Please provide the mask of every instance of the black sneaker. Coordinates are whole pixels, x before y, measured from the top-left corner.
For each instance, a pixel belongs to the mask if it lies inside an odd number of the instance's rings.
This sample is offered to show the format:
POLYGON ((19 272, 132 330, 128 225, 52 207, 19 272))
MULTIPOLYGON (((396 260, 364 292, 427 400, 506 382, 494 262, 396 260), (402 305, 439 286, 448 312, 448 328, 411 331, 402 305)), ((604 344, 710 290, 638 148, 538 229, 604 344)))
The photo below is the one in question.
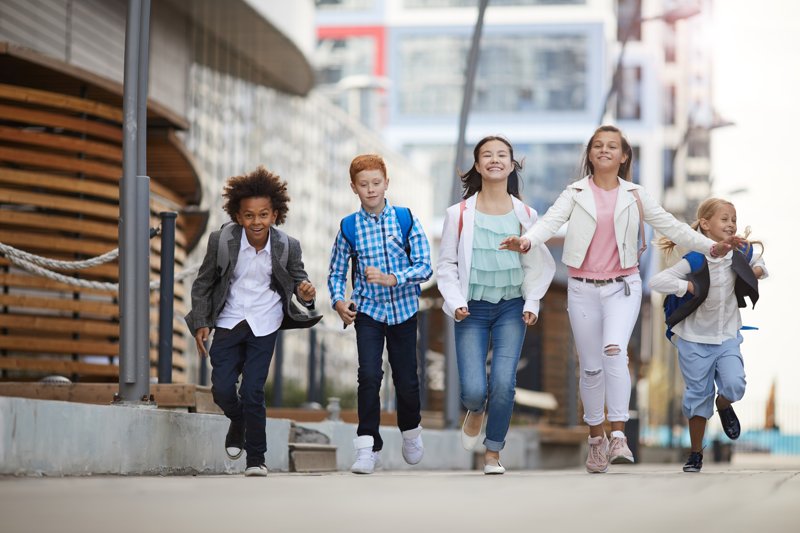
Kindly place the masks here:
POLYGON ((718 412, 722 427, 726 435, 732 440, 738 439, 740 435, 740 423, 732 407, 729 407, 725 409, 718 410, 718 412))
POLYGON ((237 422, 231 421, 225 440, 225 449, 226 453, 230 459, 235 460, 242 456, 244 445, 244 424, 242 420, 237 422))
POLYGON ((683 467, 683 472, 691 472, 696 473, 701 471, 703 463, 703 454, 700 452, 691 452, 686 462, 683 467))

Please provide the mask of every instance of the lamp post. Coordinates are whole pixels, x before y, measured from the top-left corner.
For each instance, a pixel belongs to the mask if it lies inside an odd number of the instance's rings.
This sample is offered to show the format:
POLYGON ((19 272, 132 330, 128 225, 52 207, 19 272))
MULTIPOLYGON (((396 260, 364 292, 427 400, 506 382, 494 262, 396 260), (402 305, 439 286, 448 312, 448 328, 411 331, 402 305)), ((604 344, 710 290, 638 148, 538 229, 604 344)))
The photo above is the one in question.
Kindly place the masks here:
POLYGON ((606 95, 599 117, 598 123, 603 124, 611 99, 619 91, 619 80, 623 64, 626 46, 632 34, 636 24, 657 20, 662 20, 670 24, 672 24, 678 21, 690 18, 700 13, 701 9, 698 6, 686 5, 671 10, 659 15, 646 17, 630 18, 623 26, 622 38, 620 42, 620 50, 612 77, 612 82, 606 95))

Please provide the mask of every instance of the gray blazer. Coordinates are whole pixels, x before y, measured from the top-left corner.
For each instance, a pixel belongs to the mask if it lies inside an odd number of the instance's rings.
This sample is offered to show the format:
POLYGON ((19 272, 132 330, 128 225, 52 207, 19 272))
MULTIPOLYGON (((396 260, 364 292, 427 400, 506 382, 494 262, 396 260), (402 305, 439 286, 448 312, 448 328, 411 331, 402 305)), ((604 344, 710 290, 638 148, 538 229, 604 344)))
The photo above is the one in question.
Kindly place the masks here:
MULTIPOLYGON (((227 243, 221 243, 229 248, 227 265, 222 268, 218 265, 218 252, 222 230, 213 231, 209 237, 205 256, 191 290, 192 310, 185 316, 185 320, 193 335, 201 327, 214 328, 218 316, 226 303, 229 285, 238 259, 241 245, 242 227, 235 223, 227 243)), ((299 242, 273 226, 270 230, 270 234, 268 242, 271 248, 272 266, 272 281, 271 288, 279 294, 283 305, 284 317, 280 329, 306 328, 315 325, 323 315, 310 315, 301 310, 292 300, 298 284, 308 279, 302 260, 302 252, 299 242), (285 243, 288 243, 288 254, 284 253, 285 243), (286 264, 281 264, 281 258, 285 258, 286 264)), ((299 302, 310 310, 314 310, 314 302, 306 303, 297 298, 299 302)))

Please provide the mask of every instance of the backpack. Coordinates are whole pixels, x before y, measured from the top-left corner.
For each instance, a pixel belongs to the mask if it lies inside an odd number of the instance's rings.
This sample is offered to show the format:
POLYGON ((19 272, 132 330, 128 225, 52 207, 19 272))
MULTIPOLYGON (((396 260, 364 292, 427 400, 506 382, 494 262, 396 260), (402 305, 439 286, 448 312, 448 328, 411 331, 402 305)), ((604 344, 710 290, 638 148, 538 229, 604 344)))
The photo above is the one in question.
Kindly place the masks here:
MULTIPOLYGON (((353 213, 341 219, 340 228, 341 233, 350 248, 351 276, 351 283, 354 288, 357 271, 357 258, 358 254, 356 246, 356 219, 357 213, 353 213)), ((413 226, 413 216, 410 209, 405 207, 392 206, 401 229, 403 243, 406 254, 410 261, 411 252, 409 236, 413 226)))
MULTIPOLYGON (((665 334, 667 339, 671 341, 671 339, 674 334, 672 330, 672 325, 670 325, 670 317, 676 310, 693 299, 696 296, 688 292, 680 297, 674 294, 666 295, 663 304, 665 319, 667 326, 665 334)), ((704 255, 698 252, 690 252, 682 257, 690 264, 692 274, 699 272, 704 265, 706 260, 704 255)), ((748 245, 746 250, 742 249, 748 263, 751 261, 753 254, 753 247, 748 245)), ((756 329, 749 326, 743 326, 742 329, 756 329)))

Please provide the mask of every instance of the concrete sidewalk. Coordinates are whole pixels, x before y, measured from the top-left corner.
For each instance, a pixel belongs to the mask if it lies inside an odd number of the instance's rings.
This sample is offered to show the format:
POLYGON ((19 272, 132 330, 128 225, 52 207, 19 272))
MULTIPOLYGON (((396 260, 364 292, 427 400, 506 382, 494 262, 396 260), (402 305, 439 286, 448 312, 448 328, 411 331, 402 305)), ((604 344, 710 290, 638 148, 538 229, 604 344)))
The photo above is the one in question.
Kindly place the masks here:
POLYGON ((752 531, 759 533, 800 531, 800 464, 708 466, 699 474, 684 474, 679 465, 613 466, 607 475, 590 475, 579 469, 548 471, 512 471, 502 476, 486 476, 477 472, 437 472, 423 471, 383 472, 365 476, 343 473, 316 475, 272 473, 266 478, 245 478, 239 474, 224 476, 136 477, 115 476, 54 478, 0 477, 0 514, 3 533, 32 532, 147 532, 166 531, 219 532, 223 531, 428 533, 433 531, 462 532, 597 532, 734 533, 752 531))

